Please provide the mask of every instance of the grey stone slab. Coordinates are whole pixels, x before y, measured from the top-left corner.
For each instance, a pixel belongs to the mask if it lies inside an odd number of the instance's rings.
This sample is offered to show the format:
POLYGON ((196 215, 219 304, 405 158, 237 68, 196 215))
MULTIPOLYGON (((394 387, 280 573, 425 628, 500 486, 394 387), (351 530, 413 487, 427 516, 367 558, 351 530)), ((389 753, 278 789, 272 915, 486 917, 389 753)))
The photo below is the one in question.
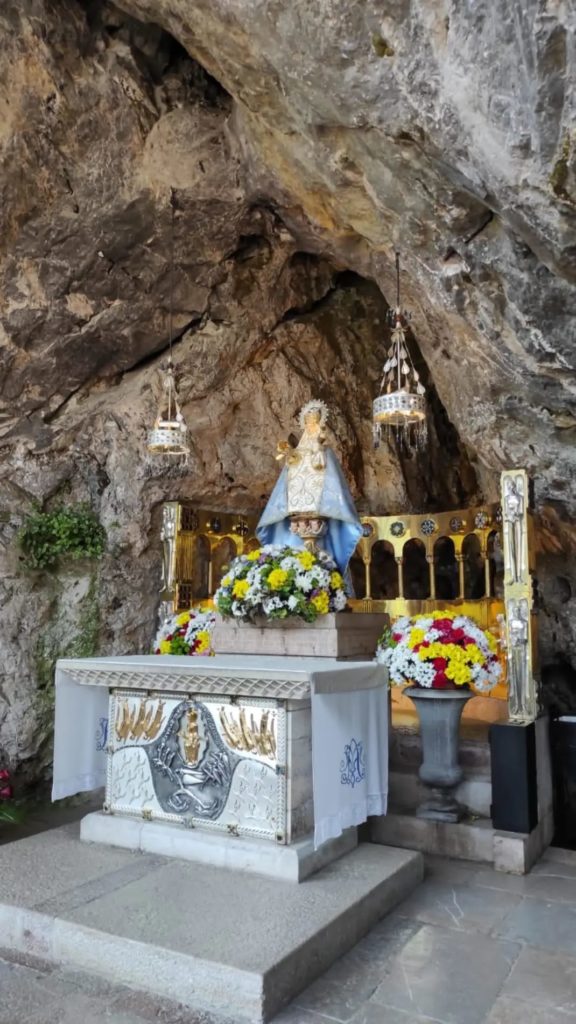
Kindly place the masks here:
POLYGON ((445 881, 451 885, 474 884, 479 868, 478 863, 471 861, 450 859, 427 854, 425 858, 425 878, 441 882, 445 881))
POLYGON ((270 1024, 333 1024, 334 1018, 329 1018, 316 1012, 307 1010, 303 1008, 295 1006, 291 1006, 273 1018, 270 1024))
POLYGON ((56 1001, 56 997, 46 990, 43 984, 43 976, 28 968, 12 964, 0 964, 0 1024, 35 1024, 41 1017, 56 1001))
POLYGON ((550 901, 576 903, 576 872, 570 867, 561 864, 539 863, 528 875, 522 876, 509 875, 502 872, 479 871, 475 879, 475 884, 485 887, 503 890, 550 901))
POLYGON ((401 1010, 413 1016, 429 1017, 450 1024, 482 1024, 520 951, 519 945, 480 935, 424 925, 394 958, 388 962, 383 980, 370 1001, 374 1004, 401 1010))
POLYGON ((576 1014, 560 1012, 554 1009, 546 1010, 540 1006, 532 1005, 526 1002, 501 996, 496 1001, 484 1024, 576 1024, 576 1014))
POLYGON ((490 932, 497 922, 501 921, 521 900, 521 896, 503 892, 480 888, 472 885, 448 885, 444 882, 430 880, 424 882, 413 895, 403 903, 400 912, 403 916, 416 919, 430 924, 435 924, 464 931, 490 932))
POLYGON ((171 860, 149 875, 69 912, 65 902, 61 911, 56 907, 55 912, 78 924, 136 941, 147 941, 182 954, 229 965, 241 970, 263 973, 273 968, 289 949, 306 941, 315 930, 336 921, 340 913, 355 896, 360 899, 381 881, 384 867, 392 874, 410 863, 407 852, 364 845, 299 885, 265 879, 171 860), (259 922, 256 928, 246 928, 247 919, 259 922), (193 908, 193 913, 182 912, 185 907, 193 908))
POLYGON ((21 840, 0 847, 0 903, 27 907, 34 907, 58 896, 65 898, 70 891, 95 879, 110 875, 114 872, 129 865, 148 863, 152 865, 153 859, 131 851, 102 847, 86 847, 83 853, 79 855, 79 824, 71 824, 21 840))
POLYGON ((515 998, 522 999, 541 1006, 553 1009, 560 1013, 576 1013, 576 958, 556 953, 549 953, 544 950, 527 947, 522 951, 502 989, 502 994, 515 998))
MULTIPOLYGON (((170 859, 137 877, 132 877, 139 859, 129 854, 125 865, 115 866, 103 880, 90 878, 78 907, 84 858, 93 870, 92 848, 75 841, 74 896, 53 894, 48 905, 49 913, 0 902, 0 930, 10 948, 67 965, 155 995, 239 1021, 267 1019, 363 937, 377 921, 398 904, 422 880, 422 857, 404 850, 365 844, 299 885, 170 859)), ((43 837, 45 860, 55 875, 59 874, 58 858, 52 856, 49 833, 43 837)), ((33 908, 40 903, 31 877, 26 899, 33 908)), ((53 979, 50 993, 56 996, 63 979, 53 979)))
POLYGON ((34 909, 45 914, 57 913, 61 914, 67 911, 71 911, 85 904, 90 903, 99 898, 113 893, 134 881, 148 877, 153 869, 162 866, 165 862, 164 857, 141 856, 114 871, 110 871, 105 874, 72 888, 64 894, 60 893, 34 905, 34 909))
POLYGON ((76 992, 61 999, 55 1000, 43 1008, 35 1009, 32 1016, 23 1019, 21 1024, 147 1024, 142 1018, 131 1013, 117 1012, 113 1009, 102 1005, 102 1002, 76 992))
POLYGON ((417 1016, 393 1008, 380 1006, 373 1003, 367 1003, 352 1019, 350 1024, 443 1024, 443 1022, 430 1017, 417 1016))
POLYGON ((576 955, 576 905, 571 904, 565 905, 558 903, 526 898, 509 913, 505 919, 496 926, 497 933, 507 939, 524 942, 530 945, 544 949, 576 955))
POLYGON ((410 921, 393 914, 377 926, 347 954, 336 962, 325 974, 297 997, 295 1002, 298 1006, 319 1012, 339 1021, 349 1021, 364 1002, 368 1000, 380 983, 384 967, 388 959, 394 954, 413 936, 420 926, 417 922, 410 921))
POLYGON ((110 1003, 110 1010, 115 1013, 126 1013, 135 1015, 144 1024, 235 1024, 232 1020, 221 1017, 216 1018, 212 1015, 200 1010, 196 1011, 170 1000, 161 999, 148 993, 126 989, 110 1003))

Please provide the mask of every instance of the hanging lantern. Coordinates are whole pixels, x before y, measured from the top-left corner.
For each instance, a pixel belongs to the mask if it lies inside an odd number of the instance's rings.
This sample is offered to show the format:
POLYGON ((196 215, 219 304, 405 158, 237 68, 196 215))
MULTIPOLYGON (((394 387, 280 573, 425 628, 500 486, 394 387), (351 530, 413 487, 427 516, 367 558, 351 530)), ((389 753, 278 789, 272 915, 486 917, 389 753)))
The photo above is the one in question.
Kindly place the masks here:
POLYGON ((187 455, 190 450, 187 443, 187 428, 179 405, 171 359, 164 374, 163 389, 154 426, 148 433, 147 450, 157 454, 180 455, 187 455))
POLYGON ((179 404, 172 360, 173 328, 173 300, 175 199, 174 191, 171 190, 170 278, 169 307, 169 356, 167 369, 163 373, 163 386, 154 427, 148 432, 147 449, 150 453, 187 456, 190 450, 188 444, 188 431, 179 404))
POLYGON ((407 344, 407 314, 401 312, 400 299, 400 263, 398 252, 396 256, 397 296, 396 310, 389 310, 389 321, 392 327, 391 339, 383 369, 380 392, 373 402, 373 420, 374 446, 379 447, 384 427, 388 435, 393 434, 399 443, 408 448, 422 448, 427 441, 427 427, 425 389, 418 372, 414 367, 407 344))

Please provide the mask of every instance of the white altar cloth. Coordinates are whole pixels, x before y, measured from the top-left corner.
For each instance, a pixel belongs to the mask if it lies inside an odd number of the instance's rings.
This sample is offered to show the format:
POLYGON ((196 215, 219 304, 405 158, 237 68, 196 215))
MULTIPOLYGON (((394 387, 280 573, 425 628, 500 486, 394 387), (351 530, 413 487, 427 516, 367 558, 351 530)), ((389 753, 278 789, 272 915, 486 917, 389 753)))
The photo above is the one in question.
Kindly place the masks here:
POLYGON ((108 697, 110 688, 150 689, 190 694, 223 693, 241 696, 263 695, 283 700, 312 700, 312 746, 315 846, 340 834, 345 828, 361 823, 368 815, 386 813, 388 778, 388 707, 386 669, 376 662, 344 662, 333 659, 235 655, 222 655, 207 659, 151 655, 82 659, 59 659, 56 668, 56 681, 53 801, 104 786, 106 779, 106 750, 108 739, 108 697))

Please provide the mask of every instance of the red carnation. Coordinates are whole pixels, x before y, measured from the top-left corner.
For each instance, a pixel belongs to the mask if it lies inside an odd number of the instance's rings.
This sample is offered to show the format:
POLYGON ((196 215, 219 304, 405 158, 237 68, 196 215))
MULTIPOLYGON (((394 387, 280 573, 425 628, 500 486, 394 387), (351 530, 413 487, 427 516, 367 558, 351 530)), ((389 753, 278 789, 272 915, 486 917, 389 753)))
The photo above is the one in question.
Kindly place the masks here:
POLYGON ((431 660, 437 672, 443 673, 447 667, 448 661, 446 658, 438 657, 431 660))

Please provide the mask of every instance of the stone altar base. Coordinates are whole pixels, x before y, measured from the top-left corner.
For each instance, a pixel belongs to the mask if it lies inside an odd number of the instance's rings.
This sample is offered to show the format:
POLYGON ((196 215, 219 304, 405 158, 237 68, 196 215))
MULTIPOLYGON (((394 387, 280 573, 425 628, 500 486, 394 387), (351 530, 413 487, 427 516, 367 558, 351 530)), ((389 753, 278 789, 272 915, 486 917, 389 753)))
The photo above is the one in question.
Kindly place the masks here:
POLYGON ((240 1022, 258 1024, 269 1019, 358 941, 380 919, 407 896, 423 878, 421 855, 389 847, 365 844, 326 867, 299 886, 172 859, 79 842, 77 826, 71 825, 0 847, 0 933, 2 945, 12 950, 89 971, 102 977, 240 1022))
POLYGON ((213 867, 253 873, 285 881, 300 882, 332 861, 354 850, 358 844, 356 827, 346 830, 340 837, 326 842, 316 851, 311 835, 287 845, 279 845, 245 836, 234 836, 210 833, 199 829, 188 830, 170 822, 149 821, 117 815, 111 816, 100 811, 89 814, 81 821, 80 836, 83 841, 103 843, 122 848, 188 860, 213 867))

